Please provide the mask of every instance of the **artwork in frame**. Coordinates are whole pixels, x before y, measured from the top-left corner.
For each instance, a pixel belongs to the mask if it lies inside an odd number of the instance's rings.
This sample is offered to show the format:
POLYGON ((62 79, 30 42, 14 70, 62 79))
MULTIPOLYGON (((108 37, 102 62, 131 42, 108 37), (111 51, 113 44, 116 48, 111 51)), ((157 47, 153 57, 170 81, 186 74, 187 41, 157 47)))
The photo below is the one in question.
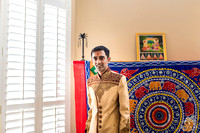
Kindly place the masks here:
POLYGON ((166 61, 167 59, 166 50, 165 33, 136 33, 136 37, 137 53, 137 60, 140 61, 148 61, 159 60, 166 61))

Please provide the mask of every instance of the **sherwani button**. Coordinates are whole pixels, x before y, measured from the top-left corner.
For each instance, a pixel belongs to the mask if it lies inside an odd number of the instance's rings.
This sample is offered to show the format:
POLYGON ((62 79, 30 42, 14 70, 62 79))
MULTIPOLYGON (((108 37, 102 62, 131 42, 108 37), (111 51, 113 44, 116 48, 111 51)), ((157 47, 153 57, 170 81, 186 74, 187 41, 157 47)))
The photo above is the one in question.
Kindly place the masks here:
POLYGON ((101 119, 100 121, 99 119, 99 123, 102 123, 101 119))
POLYGON ((100 128, 102 128, 101 124, 99 127, 100 128))
POLYGON ((99 111, 99 113, 102 113, 102 111, 99 111))
POLYGON ((99 106, 99 109, 102 109, 102 106, 99 106))
POLYGON ((99 115, 99 118, 102 118, 102 115, 99 115))

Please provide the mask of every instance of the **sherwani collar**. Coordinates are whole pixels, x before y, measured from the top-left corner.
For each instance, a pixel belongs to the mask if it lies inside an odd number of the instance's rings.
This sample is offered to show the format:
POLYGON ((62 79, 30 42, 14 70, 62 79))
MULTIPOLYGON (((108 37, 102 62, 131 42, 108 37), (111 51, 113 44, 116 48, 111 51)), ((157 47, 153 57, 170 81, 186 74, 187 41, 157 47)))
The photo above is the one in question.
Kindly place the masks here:
POLYGON ((110 74, 111 70, 109 67, 108 67, 106 71, 101 75, 98 73, 98 78, 102 80, 105 78, 110 74))

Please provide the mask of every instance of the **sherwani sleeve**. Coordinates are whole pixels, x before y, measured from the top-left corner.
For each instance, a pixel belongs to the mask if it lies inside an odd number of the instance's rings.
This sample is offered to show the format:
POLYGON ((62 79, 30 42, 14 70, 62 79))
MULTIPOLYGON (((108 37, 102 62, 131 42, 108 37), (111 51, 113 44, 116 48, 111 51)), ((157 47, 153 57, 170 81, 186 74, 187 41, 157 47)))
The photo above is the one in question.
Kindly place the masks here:
POLYGON ((130 127, 130 118, 129 103, 129 97, 127 85, 126 78, 125 76, 121 76, 123 77, 120 79, 118 91, 120 92, 118 92, 119 94, 119 106, 120 116, 120 120, 119 133, 129 133, 130 127))
POLYGON ((88 133, 89 132, 90 124, 92 115, 91 102, 91 98, 90 93, 87 85, 87 97, 88 101, 87 99, 88 103, 88 104, 90 108, 88 112, 88 118, 87 118, 85 132, 88 133))

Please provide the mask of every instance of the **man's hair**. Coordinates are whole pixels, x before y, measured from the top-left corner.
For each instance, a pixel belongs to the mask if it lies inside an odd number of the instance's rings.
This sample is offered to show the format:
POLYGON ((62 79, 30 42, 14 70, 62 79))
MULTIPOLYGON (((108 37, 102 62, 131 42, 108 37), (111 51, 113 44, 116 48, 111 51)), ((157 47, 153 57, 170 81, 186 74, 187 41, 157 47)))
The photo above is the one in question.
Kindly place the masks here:
POLYGON ((91 53, 91 57, 94 52, 103 50, 105 53, 107 57, 109 57, 109 53, 110 53, 109 49, 104 46, 96 46, 96 47, 92 49, 91 53))

